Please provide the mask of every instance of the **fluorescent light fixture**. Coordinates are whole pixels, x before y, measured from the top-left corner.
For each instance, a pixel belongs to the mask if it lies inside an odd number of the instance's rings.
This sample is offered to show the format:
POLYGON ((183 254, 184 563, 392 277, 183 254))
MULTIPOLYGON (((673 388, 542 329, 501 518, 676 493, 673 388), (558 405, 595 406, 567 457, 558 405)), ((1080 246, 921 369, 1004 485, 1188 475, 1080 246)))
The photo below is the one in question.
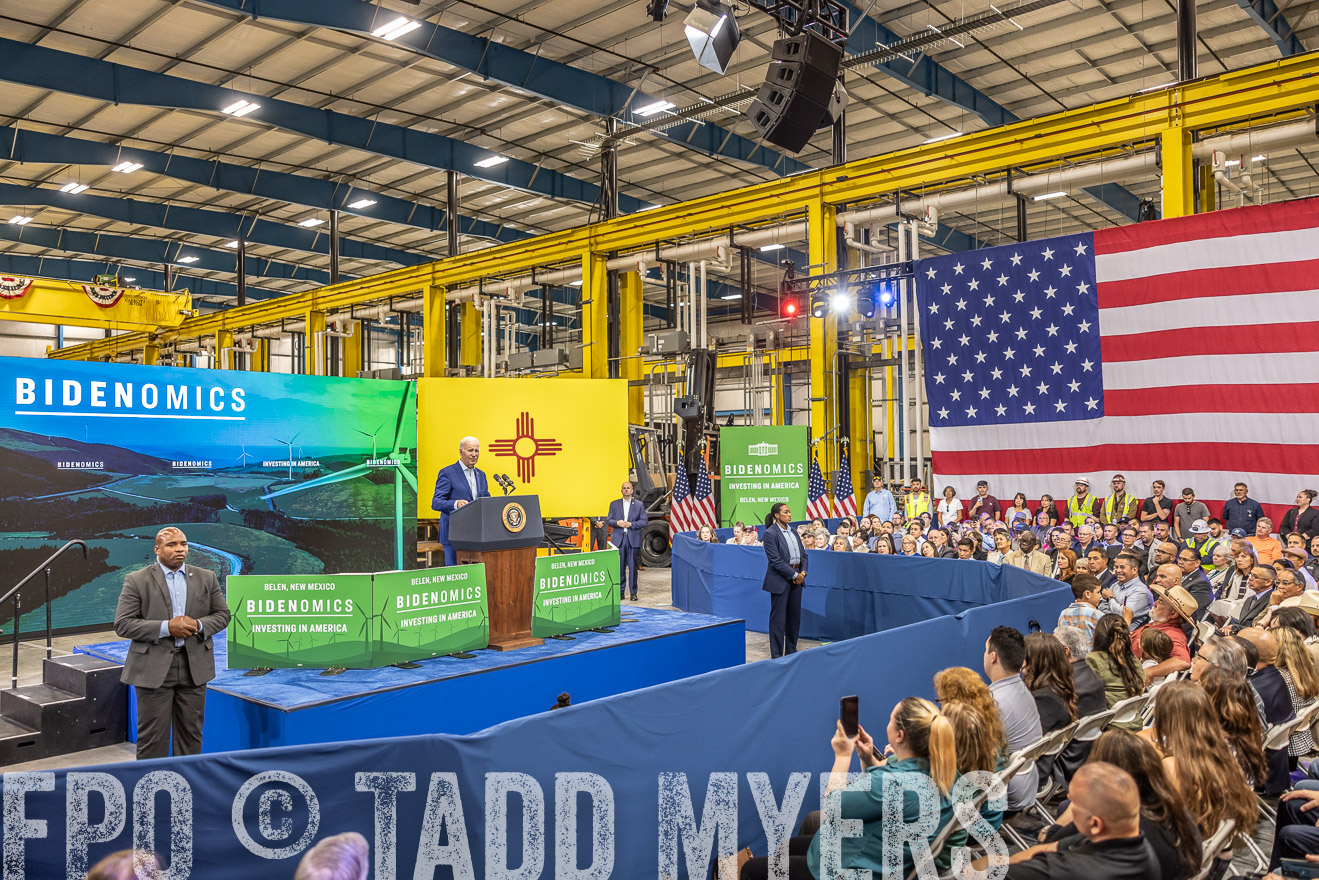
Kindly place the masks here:
POLYGON ((673 109, 676 105, 670 101, 661 100, 633 110, 636 115, 644 117, 648 117, 669 109, 673 109))
POLYGON ((1241 163, 1239 159, 1235 159, 1231 160, 1226 160, 1224 163, 1226 167, 1232 167, 1240 165, 1241 163))
POLYGON ((1163 89, 1171 86, 1175 84, 1174 82, 1169 82, 1146 87, 1139 90, 1136 94, 1141 94, 1163 89))
POLYGON ((31 222, 32 218, 21 215, 16 215, 8 221, 11 224, 22 226, 31 222))
POLYGON ((1057 191, 1038 195, 1033 197, 1033 201, 1042 201, 1066 196, 1068 193, 1065 191, 1057 191))
POLYGON ((298 222, 299 227, 310 228, 324 224, 325 220, 321 218, 311 217, 298 222))
POLYGON ((474 163, 476 167, 483 168, 491 168, 509 161, 507 157, 498 155, 492 155, 492 156, 474 163))
POLYGON ((742 294, 740 293, 735 294, 725 295, 720 297, 721 300, 738 300, 742 298, 742 294))
POLYGON ((1257 155, 1252 157, 1251 162, 1263 162, 1268 158, 1264 155, 1257 155))
POLYGON ((770 252, 780 250, 786 248, 786 245, 781 243, 772 243, 760 247, 759 251, 763 253, 766 252, 770 252))
POLYGON ((124 161, 116 165, 112 169, 112 171, 123 173, 131 173, 141 169, 143 166, 142 164, 128 161, 124 161))
POLYGON ((236 240, 225 243, 224 248, 235 249, 239 248, 239 242, 236 240))
POLYGON ((372 31, 372 35, 387 41, 392 41, 420 27, 420 22, 400 16, 390 22, 372 31))
POLYGON ((243 99, 241 99, 236 102, 222 109, 223 113, 237 117, 243 117, 260 108, 260 104, 243 99))
POLYGON ((133 283, 138 280, 134 277, 126 277, 122 279, 126 283, 133 283))
POLYGON ((578 281, 570 282, 569 286, 579 287, 579 288, 583 286, 583 281, 579 280, 578 281))
POLYGON ((71 181, 60 188, 59 192, 73 194, 79 194, 85 191, 89 188, 88 185, 82 184, 75 181, 71 181))
POLYGON ((958 131, 954 131, 947 134, 926 139, 923 143, 928 144, 934 143, 960 136, 963 133, 958 131))
POLYGON ((191 256, 181 257, 177 258, 176 263, 189 264, 197 262, 200 258, 198 256, 190 255, 191 256))
POLYGON ((360 210, 376 204, 376 200, 367 198, 362 198, 346 205, 347 208, 351 210, 360 210))

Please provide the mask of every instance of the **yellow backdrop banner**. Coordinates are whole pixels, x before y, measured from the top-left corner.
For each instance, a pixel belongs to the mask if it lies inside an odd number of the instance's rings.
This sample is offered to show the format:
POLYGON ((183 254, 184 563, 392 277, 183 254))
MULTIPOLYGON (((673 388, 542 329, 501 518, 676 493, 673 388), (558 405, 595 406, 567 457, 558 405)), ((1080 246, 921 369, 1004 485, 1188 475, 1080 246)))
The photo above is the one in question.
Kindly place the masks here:
MULTIPOLYGON (((419 379, 418 435, 419 439, 418 517, 437 518, 431 504, 438 470, 457 461, 459 440, 470 434, 482 443, 478 468, 488 474, 508 474, 521 494, 538 494, 544 517, 604 516, 629 472, 627 380, 523 378, 493 379, 419 379)), ((503 494, 492 478, 488 483, 492 496, 503 494)))

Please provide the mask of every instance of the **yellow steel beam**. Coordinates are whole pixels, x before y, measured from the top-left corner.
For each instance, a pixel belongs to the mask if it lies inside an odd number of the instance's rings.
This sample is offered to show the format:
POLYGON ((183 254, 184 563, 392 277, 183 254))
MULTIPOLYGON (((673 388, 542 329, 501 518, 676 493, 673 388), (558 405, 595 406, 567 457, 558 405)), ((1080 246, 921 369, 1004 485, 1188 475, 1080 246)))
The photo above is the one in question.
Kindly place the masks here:
POLYGON ((583 282, 580 291, 582 306, 581 320, 583 333, 582 373, 585 378, 609 378, 608 342, 607 337, 610 317, 607 313, 608 300, 606 258, 603 253, 587 252, 581 255, 583 282))
POLYGON ((340 339, 341 362, 342 368, 341 373, 343 377, 356 378, 364 368, 363 347, 364 343, 363 336, 365 332, 363 322, 359 320, 350 322, 342 329, 352 334, 347 338, 340 339))
POLYGON ((442 286, 432 285, 427 288, 426 300, 423 312, 424 321, 422 342, 423 356, 423 375, 428 378, 441 378, 446 375, 447 359, 447 339, 448 329, 446 325, 447 309, 445 299, 445 290, 442 286))
POLYGON ((853 486, 860 501, 869 487, 869 482, 864 479, 864 474, 872 468, 873 448, 873 438, 869 428, 868 410, 871 406, 870 369, 858 369, 851 372, 848 385, 849 425, 843 427, 850 441, 849 456, 853 486))
POLYGON ((31 284, 22 295, 15 298, 0 298, 0 320, 128 330, 151 329, 161 326, 176 327, 192 312, 191 296, 186 292, 172 294, 137 290, 125 290, 113 306, 103 307, 92 300, 79 283, 32 277, 31 284))
POLYGON ((323 332, 327 328, 326 312, 316 309, 305 312, 306 325, 304 337, 304 371, 306 375, 314 375, 321 376, 326 375, 325 338, 323 332))
MULTIPOLYGON (((838 349, 838 320, 832 309, 828 309, 823 318, 810 317, 809 376, 811 437, 819 439, 836 426, 836 356, 838 349)), ((837 226, 835 220, 835 209, 820 197, 808 205, 808 255, 813 274, 828 274, 837 270, 837 226)), ((820 447, 820 466, 827 473, 835 467, 835 443, 839 439, 836 434, 820 447)))
POLYGON ((1188 216, 1194 213, 1194 196, 1193 163, 1191 151, 1191 132, 1181 127, 1171 127, 1160 132, 1160 149, 1162 160, 1162 214, 1164 218, 1188 216))
MULTIPOLYGON (((640 274, 636 272, 628 272, 619 274, 620 300, 620 351, 621 359, 620 376, 630 381, 642 379, 643 360, 637 349, 642 345, 643 329, 643 287, 640 274)), ((640 386, 629 386, 628 397, 629 424, 645 425, 644 389, 640 386)))
MULTIPOLYGON (((794 346, 772 351, 778 363, 783 363, 808 360, 810 356, 810 350, 808 346, 794 346)), ((716 368, 721 369, 741 367, 746 366, 748 362, 748 354, 744 352, 720 353, 716 359, 716 368)), ((674 361, 654 368, 654 374, 659 374, 680 372, 678 366, 674 361)), ((654 362, 643 362, 643 375, 650 375, 654 362)))
POLYGON ((221 330, 215 334, 215 348, 216 356, 214 362, 216 367, 220 369, 236 369, 236 353, 231 350, 234 343, 234 333, 230 330, 221 330))
POLYGON ((461 332, 459 358, 460 365, 471 367, 482 366, 482 326, 481 313, 472 302, 464 302, 461 309, 461 332))
MULTIPOLYGON (((530 269, 579 261, 583 253, 629 252, 738 226, 763 225, 804 214, 809 205, 819 202, 833 206, 892 196, 898 190, 926 188, 1015 167, 1057 163, 1065 158, 1094 155, 1133 145, 1156 142, 1170 128, 1190 132, 1246 123, 1302 110, 1315 103, 1319 53, 1307 53, 1196 81, 879 156, 528 239, 291 296, 268 300, 194 319, 166 332, 164 338, 211 336, 220 326, 235 329, 300 317, 311 307, 332 311, 392 297, 420 296, 431 283, 452 289, 530 269)), ((57 356, 88 360, 143 348, 147 338, 143 333, 63 349, 57 356)))

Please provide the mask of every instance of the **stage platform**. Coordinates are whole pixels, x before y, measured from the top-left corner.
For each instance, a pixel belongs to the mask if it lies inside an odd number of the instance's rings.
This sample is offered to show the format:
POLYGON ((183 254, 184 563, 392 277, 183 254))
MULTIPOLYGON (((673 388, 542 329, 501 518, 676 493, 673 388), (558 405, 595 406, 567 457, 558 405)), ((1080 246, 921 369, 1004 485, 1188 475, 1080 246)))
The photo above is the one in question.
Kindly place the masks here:
MULTIPOLYGON (((203 750, 212 752, 434 733, 467 734, 510 720, 550 710, 560 692, 570 692, 574 704, 745 663, 745 621, 705 614, 625 606, 622 624, 612 633, 582 632, 569 641, 549 640, 542 646, 507 652, 481 650, 468 660, 447 657, 421 661, 418 669, 349 670, 336 676, 322 676, 319 669, 276 669, 263 676, 246 677, 243 670, 225 670, 227 651, 223 633, 215 638, 217 677, 208 686, 203 750)), ((76 647, 75 651, 122 663, 130 642, 119 641, 76 647)), ((129 738, 136 736, 136 703, 130 689, 129 738)))

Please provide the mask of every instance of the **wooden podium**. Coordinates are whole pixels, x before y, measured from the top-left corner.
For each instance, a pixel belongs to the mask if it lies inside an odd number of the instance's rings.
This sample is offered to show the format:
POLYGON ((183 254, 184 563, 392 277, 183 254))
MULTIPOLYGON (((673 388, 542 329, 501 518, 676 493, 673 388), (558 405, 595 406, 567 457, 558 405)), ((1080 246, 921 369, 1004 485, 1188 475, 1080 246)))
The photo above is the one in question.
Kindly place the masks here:
POLYGON ((531 637, 531 626, 536 550, 544 538, 538 498, 534 495, 479 498, 449 514, 449 541, 455 549, 457 564, 484 563, 490 620, 490 648, 501 651, 543 645, 544 639, 531 637))

